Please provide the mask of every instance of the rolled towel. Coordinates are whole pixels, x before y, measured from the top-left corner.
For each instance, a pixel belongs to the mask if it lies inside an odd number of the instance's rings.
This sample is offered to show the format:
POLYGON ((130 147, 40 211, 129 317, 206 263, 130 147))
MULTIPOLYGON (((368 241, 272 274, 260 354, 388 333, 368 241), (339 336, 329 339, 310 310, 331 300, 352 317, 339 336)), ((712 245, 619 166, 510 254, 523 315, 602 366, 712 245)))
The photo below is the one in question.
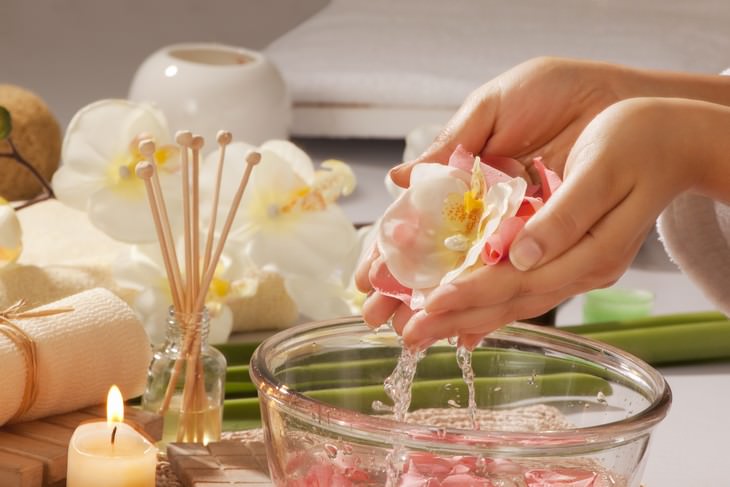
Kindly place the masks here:
POLYGON ((16 417, 26 392, 28 372, 24 350, 4 334, 0 334, 0 423, 26 421, 71 411, 104 402, 109 388, 113 384, 118 385, 125 398, 140 395, 144 389, 151 352, 147 336, 142 325, 125 302, 106 289, 98 288, 76 294, 33 310, 38 311, 71 308, 73 310, 41 317, 9 319, 36 343, 37 396, 27 411, 16 417))

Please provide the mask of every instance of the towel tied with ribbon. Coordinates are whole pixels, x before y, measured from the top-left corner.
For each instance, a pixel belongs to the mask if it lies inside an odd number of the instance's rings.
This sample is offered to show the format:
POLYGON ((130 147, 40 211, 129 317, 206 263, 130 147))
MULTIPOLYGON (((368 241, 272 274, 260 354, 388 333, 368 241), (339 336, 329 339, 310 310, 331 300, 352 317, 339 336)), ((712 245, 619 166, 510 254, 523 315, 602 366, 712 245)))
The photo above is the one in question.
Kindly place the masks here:
POLYGON ((24 302, 18 302, 0 312, 0 391, 0 424, 25 421, 62 413, 97 404, 103 403, 110 386, 116 383, 127 398, 143 393, 151 351, 148 340, 142 325, 127 304, 106 289, 97 288, 74 295, 35 309, 26 310, 24 302))

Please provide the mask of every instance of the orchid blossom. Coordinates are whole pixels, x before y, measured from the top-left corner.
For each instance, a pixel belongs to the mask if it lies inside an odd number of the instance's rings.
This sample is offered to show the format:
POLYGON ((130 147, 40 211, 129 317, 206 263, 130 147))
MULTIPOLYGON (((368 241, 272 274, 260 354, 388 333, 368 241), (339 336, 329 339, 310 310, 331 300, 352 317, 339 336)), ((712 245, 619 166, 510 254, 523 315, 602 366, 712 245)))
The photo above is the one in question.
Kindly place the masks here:
POLYGON ((530 184, 521 176, 514 177, 503 171, 526 173, 524 167, 517 161, 508 158, 492 157, 487 165, 458 146, 447 165, 426 162, 415 166, 411 175, 411 185, 386 211, 382 218, 377 238, 377 247, 381 256, 371 274, 374 287, 384 294, 399 298, 415 309, 421 308, 428 292, 437 286, 451 282, 478 265, 493 265, 506 257, 511 242, 529 217, 537 211, 559 183, 557 177, 547 170, 539 159, 533 161, 539 180, 539 184, 530 184))
MULTIPOLYGON (((133 308, 140 318, 153 344, 159 344, 164 340, 169 306, 172 300, 170 287, 166 277, 164 266, 158 247, 153 244, 131 246, 128 252, 119 256, 113 267, 113 273, 118 285, 137 292, 132 304, 133 308)), ((233 327, 234 318, 231 308, 226 304, 232 300, 253 296, 257 291, 258 279, 246 277, 252 267, 248 259, 234 248, 233 251, 224 252, 220 260, 204 303, 210 314, 209 341, 214 344, 223 343, 227 340, 233 327)))
MULTIPOLYGON (((82 108, 72 119, 66 131, 62 149, 62 165, 55 174, 52 181, 54 191, 60 201, 72 207, 86 211, 92 224, 116 240, 131 243, 143 243, 155 241, 156 236, 142 181, 135 175, 135 166, 142 158, 137 146, 142 138, 151 138, 156 142, 157 148, 154 158, 168 205, 173 209, 179 207, 179 183, 175 177, 179 168, 179 150, 172 143, 164 115, 149 105, 130 102, 125 100, 101 100, 82 108)), ((170 215, 174 217, 179 211, 171 211, 170 215)))
POLYGON ((5 199, 0 197, 0 268, 16 261, 20 255, 22 250, 22 231, 20 223, 16 213, 12 206, 5 199))
MULTIPOLYGON (((353 295, 347 290, 360 252, 357 233, 352 224, 336 203, 341 196, 350 194, 355 188, 354 174, 345 163, 334 160, 323 161, 320 169, 315 170, 311 160, 302 150, 290 142, 275 140, 264 143, 259 149, 240 143, 230 144, 226 150, 221 191, 221 208, 226 209, 243 169, 242 161, 249 150, 258 150, 262 156, 261 162, 253 172, 229 238, 231 244, 240 245, 254 264, 261 268, 274 270, 284 277, 288 293, 296 303, 301 313, 309 318, 320 319, 351 313, 350 301, 353 295)), ((219 153, 212 153, 206 160, 201 174, 202 188, 211 188, 219 153)))

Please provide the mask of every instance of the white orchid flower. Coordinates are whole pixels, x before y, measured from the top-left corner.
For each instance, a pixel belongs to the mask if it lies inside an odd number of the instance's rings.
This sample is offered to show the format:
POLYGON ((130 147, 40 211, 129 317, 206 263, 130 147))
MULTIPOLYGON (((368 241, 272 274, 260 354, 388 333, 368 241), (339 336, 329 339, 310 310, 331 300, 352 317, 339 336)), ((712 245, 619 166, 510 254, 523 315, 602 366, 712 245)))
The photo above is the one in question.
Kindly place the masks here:
POLYGON ((16 261, 20 255, 22 250, 22 231, 20 223, 16 213, 12 206, 5 199, 0 197, 0 268, 16 261))
MULTIPOLYGON (((285 278, 287 289, 302 314, 315 319, 349 314, 346 289, 359 252, 358 239, 353 225, 336 203, 340 196, 351 194, 355 186, 354 174, 345 163, 333 160, 323 162, 320 170, 315 170, 311 160, 302 150, 290 142, 277 140, 267 142, 257 148, 241 143, 230 144, 226 150, 223 181, 221 188, 221 210, 226 212, 244 167, 244 156, 251 150, 258 150, 263 158, 253 172, 229 239, 231 245, 238 242, 252 261, 259 267, 274 270, 285 278)), ((216 151, 206 159, 201 177, 204 188, 211 188, 219 155, 216 151)))
POLYGON ((475 158, 471 173, 454 167, 433 163, 420 164, 414 167, 411 177, 411 186, 384 212, 377 238, 378 248, 390 273, 400 285, 412 290, 411 306, 414 310, 421 307, 426 294, 434 287, 452 281, 477 263, 489 237, 495 233, 502 222, 516 214, 525 196, 528 184, 521 178, 513 178, 493 185, 487 188, 479 158, 475 158))
POLYGON ((89 219, 98 228, 116 240, 132 243, 143 243, 155 241, 156 235, 145 192, 144 183, 135 175, 135 165, 143 159, 136 146, 142 138, 152 138, 157 146, 154 158, 168 205, 171 209, 170 216, 174 218, 179 212, 174 209, 180 207, 180 185, 176 177, 179 167, 179 150, 174 146, 163 114, 149 105, 120 100, 101 100, 82 108, 72 119, 66 131, 62 149, 62 165, 54 175, 52 185, 58 199, 69 206, 88 212, 89 219))
MULTIPOLYGON (((113 267, 114 276, 120 287, 137 291, 133 307, 143 323, 153 344, 159 344, 164 340, 167 326, 168 310, 172 300, 170 289, 159 248, 155 244, 130 246, 129 251, 119 256, 113 267)), ((246 277, 252 264, 240 253, 225 251, 220 260, 206 298, 205 304, 210 314, 209 343, 223 343, 227 340, 233 327, 233 314, 227 302, 231 300, 251 296, 256 293, 258 280, 246 277)))

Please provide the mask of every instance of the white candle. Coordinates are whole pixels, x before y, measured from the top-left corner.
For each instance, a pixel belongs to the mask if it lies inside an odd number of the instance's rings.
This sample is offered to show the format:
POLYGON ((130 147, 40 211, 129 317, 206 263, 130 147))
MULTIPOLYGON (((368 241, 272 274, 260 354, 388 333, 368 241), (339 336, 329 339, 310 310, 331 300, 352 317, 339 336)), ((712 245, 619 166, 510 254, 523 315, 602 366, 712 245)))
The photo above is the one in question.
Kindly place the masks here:
POLYGON ((131 426, 123 422, 123 402, 118 389, 110 391, 107 407, 107 421, 95 421, 82 424, 74 432, 70 441, 68 455, 67 487, 155 487, 155 477, 157 458, 157 448, 145 437, 131 426))

